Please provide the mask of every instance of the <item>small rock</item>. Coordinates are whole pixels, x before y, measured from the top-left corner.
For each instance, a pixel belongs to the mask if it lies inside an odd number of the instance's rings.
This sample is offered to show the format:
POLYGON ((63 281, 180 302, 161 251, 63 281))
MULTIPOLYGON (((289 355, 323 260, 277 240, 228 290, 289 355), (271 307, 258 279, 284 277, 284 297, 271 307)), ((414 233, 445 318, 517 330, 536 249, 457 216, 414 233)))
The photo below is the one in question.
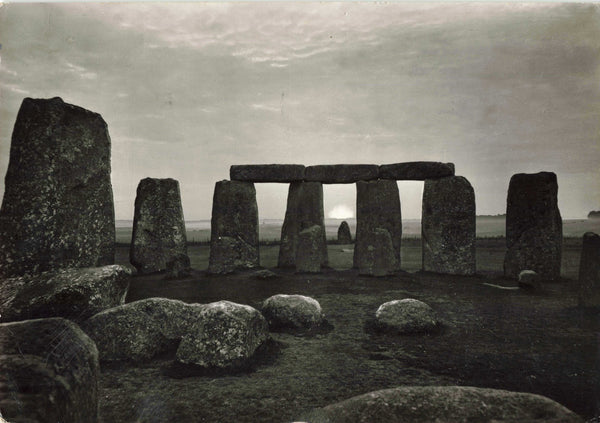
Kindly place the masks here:
POLYGON ((418 300, 408 298, 401 300, 395 300, 382 304, 377 310, 375 315, 378 327, 383 330, 395 332, 401 334, 428 333, 438 328, 438 322, 434 312, 430 306, 418 300))
POLYGON ((263 269, 252 273, 251 276, 256 279, 262 279, 260 280, 280 278, 279 277, 279 275, 267 269, 263 269))
POLYGON ((352 238, 350 228, 347 222, 346 221, 342 221, 338 229, 337 235, 338 239, 338 244, 342 244, 343 245, 352 243, 352 238))
POLYGON ((299 295, 294 295, 278 294, 267 299, 263 302, 262 311, 272 329, 284 328, 301 329, 310 328, 320 325, 323 321, 323 313, 320 304, 314 299, 310 297, 299 295))
POLYGON ((524 270, 519 273, 518 278, 519 287, 526 289, 539 290, 541 287, 540 278, 538 274, 534 271, 530 270, 524 270))
POLYGON ((296 271, 300 273, 318 273, 321 271, 322 253, 321 247, 322 243, 322 228, 318 225, 314 225, 302 231, 298 235, 298 243, 296 251, 296 271))
POLYGON ((179 363, 190 364, 209 369, 233 370, 244 367, 249 361, 257 350, 268 338, 268 325, 262 314, 252 307, 227 301, 221 301, 205 305, 201 312, 200 317, 180 343, 176 356, 179 363))

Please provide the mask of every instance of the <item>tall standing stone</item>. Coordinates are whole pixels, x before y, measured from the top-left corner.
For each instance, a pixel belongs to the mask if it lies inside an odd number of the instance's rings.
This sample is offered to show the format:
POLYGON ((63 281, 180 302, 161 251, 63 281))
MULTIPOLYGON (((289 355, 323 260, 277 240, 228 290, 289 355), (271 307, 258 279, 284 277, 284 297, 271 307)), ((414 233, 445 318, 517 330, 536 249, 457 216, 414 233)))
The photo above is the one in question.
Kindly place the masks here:
POLYGON ((476 269, 475 247, 476 227, 475 197, 473 188, 467 179, 461 176, 452 176, 434 180, 425 180, 422 205, 422 270, 445 274, 468 275, 476 274, 476 269))
POLYGON ((579 270, 579 305, 584 306, 600 306, 600 236, 592 232, 586 232, 583 237, 583 242, 579 270))
POLYGON ((361 236, 361 258, 358 262, 358 270, 360 275, 377 276, 386 276, 395 273, 398 268, 398 263, 395 249, 394 249, 391 236, 388 230, 380 228, 376 228, 372 231, 364 232, 361 236))
POLYGON ((393 180, 377 180, 375 181, 360 181, 356 183, 357 191, 357 223, 354 256, 354 268, 362 268, 369 267, 369 263, 362 263, 370 256, 368 252, 376 228, 387 230, 391 238, 397 262, 397 269, 401 265, 401 247, 402 225, 400 198, 397 183, 393 180))
POLYGON ((130 250, 130 260, 140 273, 149 273, 166 270, 167 264, 175 260, 182 261, 181 265, 189 268, 190 262, 187 255, 186 232, 178 180, 171 179, 146 178, 141 180, 137 188, 133 226, 132 240, 130 250))
POLYGON ((324 220, 323 197, 323 188, 321 182, 295 182, 290 184, 288 193, 287 206, 284 222, 282 227, 281 240, 278 262, 278 267, 294 267, 296 263, 296 254, 299 234, 302 230, 307 229, 314 225, 318 225, 322 228, 321 237, 321 241, 319 245, 321 257, 321 265, 325 267, 328 263, 328 258, 324 220))
POLYGON ((95 267, 114 263, 115 224, 112 188, 110 178, 110 139, 106 123, 99 114, 65 103, 59 97, 49 99, 24 99, 18 113, 12 136, 9 164, 5 180, 5 191, 0 214, 0 276, 17 276, 70 267, 95 267))
POLYGON ((338 243, 341 244, 351 244, 352 242, 352 238, 350 228, 347 222, 346 221, 342 221, 338 229, 337 235, 338 237, 338 243))
POLYGON ((298 235, 298 239, 296 255, 296 270, 300 273, 319 273, 321 269, 322 254, 321 250, 322 238, 322 227, 319 225, 314 225, 309 228, 302 230, 298 235))
POLYGON ((211 227, 211 235, 209 265, 208 269, 209 273, 223 274, 232 272, 238 269, 247 269, 259 266, 259 244, 258 211, 256 199, 256 191, 253 183, 249 182, 223 180, 216 183, 213 200, 211 227))
POLYGON ((517 278, 521 270, 532 270, 539 274, 542 280, 554 280, 560 277, 562 238, 562 222, 557 201, 558 184, 556 175, 551 172, 541 172, 534 174, 516 174, 512 176, 509 186, 507 200, 506 233, 507 250, 504 262, 504 273, 506 277, 517 278))

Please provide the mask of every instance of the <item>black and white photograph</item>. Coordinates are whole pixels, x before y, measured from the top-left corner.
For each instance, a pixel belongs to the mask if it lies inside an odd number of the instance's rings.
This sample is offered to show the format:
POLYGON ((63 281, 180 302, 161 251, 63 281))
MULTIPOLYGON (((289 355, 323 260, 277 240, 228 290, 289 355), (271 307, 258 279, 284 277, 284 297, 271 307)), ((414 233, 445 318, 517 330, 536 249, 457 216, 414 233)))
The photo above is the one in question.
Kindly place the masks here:
POLYGON ((285 1, 178 2, 174 1, 0 3, 0 423, 46 423, 263 422, 267 423, 600 422, 600 2, 285 1))

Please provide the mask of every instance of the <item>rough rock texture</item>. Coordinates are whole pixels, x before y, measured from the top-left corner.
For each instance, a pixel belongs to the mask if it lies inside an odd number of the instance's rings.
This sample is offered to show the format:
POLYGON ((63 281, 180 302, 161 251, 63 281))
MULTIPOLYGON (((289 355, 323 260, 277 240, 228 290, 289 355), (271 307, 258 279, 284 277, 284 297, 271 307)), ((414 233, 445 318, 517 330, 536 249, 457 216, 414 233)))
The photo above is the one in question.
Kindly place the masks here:
POLYGON ((11 323, 0 324, 0 407, 3 417, 11 422, 53 422, 76 423, 96 423, 98 416, 98 379, 99 375, 98 352, 92 340, 82 332, 76 324, 61 318, 50 318, 11 323))
POLYGON ((367 393, 316 410, 301 420, 317 423, 367 422, 374 423, 452 423, 475 422, 518 423, 524 422, 583 423, 582 419, 568 409, 548 398, 533 394, 483 388, 450 386, 404 386, 367 393))
POLYGON ((52 99, 24 99, 17 116, 12 136, 9 164, 5 179, 5 191, 0 214, 0 277, 18 276, 63 268, 100 266, 114 263, 115 228, 113 198, 110 177, 110 140, 106 124, 100 115, 66 103, 57 97, 52 99))
POLYGON ((579 270, 579 305, 584 306, 600 306, 600 236, 592 232, 586 232, 583 237, 583 244, 581 254, 579 270))
POLYGON ((435 313, 430 306, 418 300, 407 298, 408 299, 395 300, 382 304, 377 310, 375 315, 378 327, 381 329, 401 334, 426 333, 435 330, 438 326, 438 322, 435 313))
POLYGON ((294 267, 296 263, 296 258, 299 234, 303 230, 309 228, 314 225, 319 225, 322 229, 322 242, 320 246, 321 256, 321 265, 325 267, 328 263, 328 258, 324 220, 323 199, 323 188, 321 183, 317 182, 294 182, 289 187, 286 212, 281 234, 281 243, 279 252, 278 263, 278 267, 294 267))
POLYGON ((346 221, 342 221, 338 229, 337 235, 338 243, 341 244, 351 244, 352 242, 352 238, 350 228, 347 222, 346 221))
POLYGON ((399 267, 391 236, 388 230, 380 228, 376 228, 370 232, 363 232, 361 236, 362 254, 358 264, 359 275, 378 276, 385 276, 393 274, 399 267))
POLYGON ((357 181, 357 221, 354 257, 354 268, 361 268, 361 260, 366 259, 369 249, 370 237, 376 228, 386 229, 391 237, 399 269, 401 261, 401 247, 402 225, 399 190, 396 182, 391 180, 379 180, 377 181, 357 181))
POLYGON ((109 309, 95 315, 82 323, 82 328, 98 346, 100 361, 145 361, 174 347, 199 319, 204 306, 200 304, 187 304, 181 301, 163 298, 149 298, 109 309))
POLYGON ((540 278, 538 274, 531 270, 524 270, 519 273, 518 278, 519 287, 526 289, 531 289, 536 290, 541 288, 540 278))
POLYGON ((268 324, 260 312, 250 306, 238 304, 227 301, 222 301, 205 305, 200 314, 200 318, 192 327, 189 333, 184 336, 177 351, 177 360, 184 364, 191 364, 205 368, 214 369, 234 369, 245 366, 259 346, 268 339, 268 324))
POLYGON ((318 225, 314 225, 301 231, 298 235, 298 241, 296 253, 296 271, 300 273, 318 273, 321 271, 322 253, 322 242, 323 236, 322 231, 322 227, 318 225))
POLYGON ((131 272, 128 268, 120 265, 111 265, 95 268, 67 269, 43 273, 39 275, 14 278, 4 280, 0 285, 0 321, 9 321, 48 317, 63 317, 77 321, 83 320, 105 309, 123 304, 128 291, 131 272))
POLYGON ((191 275, 191 271, 190 264, 190 260, 187 254, 177 254, 168 260, 166 264, 166 279, 177 279, 186 277, 191 275))
POLYGON ((418 161, 416 162, 407 162, 383 165, 379 166, 379 178, 383 179, 400 180, 420 180, 435 179, 449 176, 453 176, 455 172, 453 163, 445 163, 425 161, 418 161))
POLYGON ((216 183, 213 201, 211 225, 211 240, 208 272, 215 274, 231 273, 239 269, 247 269, 259 267, 258 209, 254 184, 249 182, 231 181, 224 180, 216 183))
POLYGON ((425 181, 422 204, 422 270, 439 273, 461 275, 473 275, 476 271, 476 219, 474 190, 466 178, 459 176, 452 176, 439 179, 425 181))
POLYGON ((319 165, 306 167, 305 174, 305 181, 321 182, 328 184, 335 184, 354 183, 358 181, 362 181, 378 179, 379 166, 366 164, 337 164, 333 165, 319 165))
POLYGON ((190 268, 189 260, 187 254, 186 231, 178 181, 171 179, 144 178, 139 182, 136 196, 132 239, 130 251, 130 261, 141 274, 166 270, 168 261, 169 262, 180 256, 179 262, 185 267, 190 268))
POLYGON ((230 168, 230 176, 231 180, 251 182, 277 182, 286 183, 300 181, 304 180, 305 172, 305 166, 293 164, 263 164, 261 165, 232 165, 230 168))
POLYGON ((560 278, 560 273, 562 246, 562 222, 557 202, 558 185, 556 175, 551 172, 542 172, 534 174, 516 174, 512 176, 509 186, 507 199, 506 232, 507 251, 504 262, 504 273, 506 277, 517 278, 521 271, 526 269, 536 271, 543 280, 554 280, 560 278))
POLYGON ((298 329, 310 328, 320 325, 323 321, 323 313, 320 304, 314 299, 310 297, 299 295, 293 295, 279 294, 268 298, 263 302, 262 311, 271 329, 287 328, 298 329))

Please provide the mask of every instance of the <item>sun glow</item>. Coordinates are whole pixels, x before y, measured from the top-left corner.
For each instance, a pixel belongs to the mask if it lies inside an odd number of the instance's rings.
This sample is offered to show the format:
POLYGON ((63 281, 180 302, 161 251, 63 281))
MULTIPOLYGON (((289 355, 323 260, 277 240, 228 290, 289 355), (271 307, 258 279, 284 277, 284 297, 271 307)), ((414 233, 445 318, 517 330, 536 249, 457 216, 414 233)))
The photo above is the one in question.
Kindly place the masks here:
POLYGON ((344 204, 339 204, 335 206, 328 212, 328 218, 337 219, 344 219, 353 218, 354 216, 354 212, 351 208, 344 204))

